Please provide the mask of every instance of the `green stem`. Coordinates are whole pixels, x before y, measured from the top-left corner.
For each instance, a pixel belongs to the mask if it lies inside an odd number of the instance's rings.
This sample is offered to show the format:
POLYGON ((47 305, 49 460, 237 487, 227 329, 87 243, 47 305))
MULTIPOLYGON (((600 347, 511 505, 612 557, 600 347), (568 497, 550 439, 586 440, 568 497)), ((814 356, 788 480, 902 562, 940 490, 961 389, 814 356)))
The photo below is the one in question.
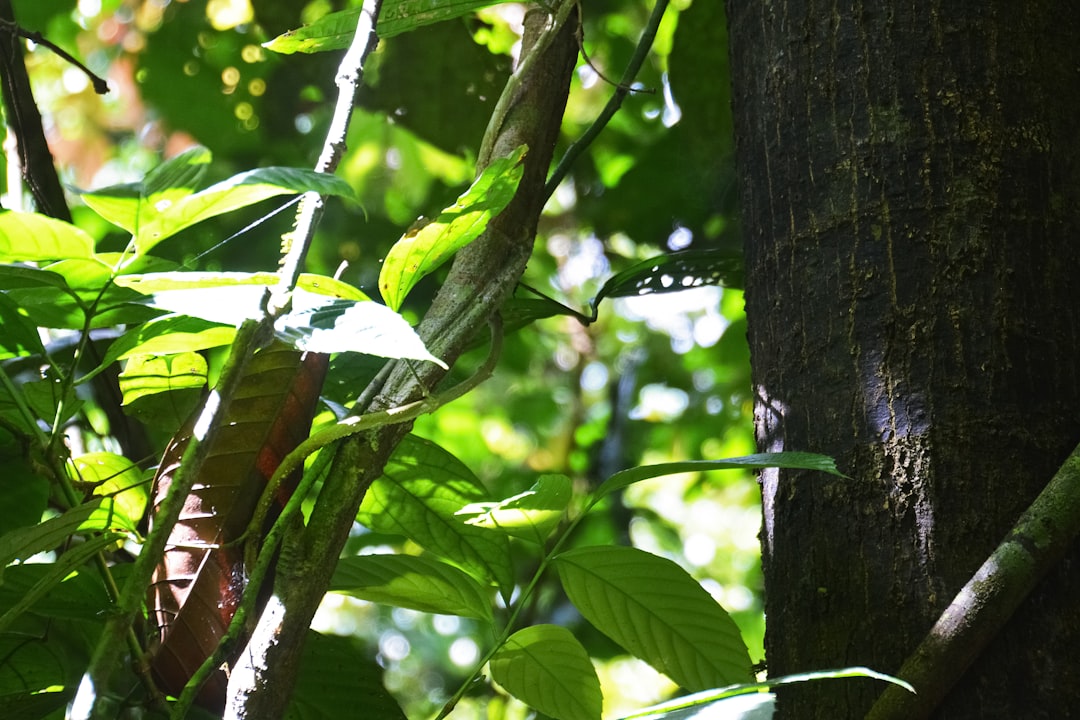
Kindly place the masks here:
POLYGON ((573 163, 596 138, 619 109, 652 46, 660 23, 668 4, 668 0, 657 0, 652 13, 635 50, 614 93, 600 114, 581 137, 571 145, 546 183, 544 190, 545 199, 550 197, 563 179, 573 163))

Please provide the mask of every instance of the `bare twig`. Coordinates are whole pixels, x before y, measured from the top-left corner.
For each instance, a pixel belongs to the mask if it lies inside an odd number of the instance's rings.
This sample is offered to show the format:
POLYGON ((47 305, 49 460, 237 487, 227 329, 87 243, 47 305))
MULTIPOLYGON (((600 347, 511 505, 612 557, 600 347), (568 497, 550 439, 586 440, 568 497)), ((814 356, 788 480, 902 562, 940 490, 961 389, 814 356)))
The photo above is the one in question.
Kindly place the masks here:
MULTIPOLYGON (((71 216, 42 127, 41 116, 33 97, 23 57, 22 49, 14 32, 0 32, 0 76, 6 120, 17 141, 19 160, 23 179, 30 190, 39 211, 52 217, 70 222, 71 216)), ((0 0, 0 25, 17 27, 11 0, 0 0)))

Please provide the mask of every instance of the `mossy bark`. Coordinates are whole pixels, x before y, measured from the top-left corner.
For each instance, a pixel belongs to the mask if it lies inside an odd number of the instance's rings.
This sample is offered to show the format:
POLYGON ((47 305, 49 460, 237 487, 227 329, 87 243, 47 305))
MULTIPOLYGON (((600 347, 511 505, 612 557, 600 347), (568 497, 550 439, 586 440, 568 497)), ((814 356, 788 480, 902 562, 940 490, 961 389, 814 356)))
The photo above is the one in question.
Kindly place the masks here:
MULTIPOLYGON (((792 1, 729 4, 735 123, 747 270, 747 303, 760 449, 831 453, 851 481, 797 472, 769 472, 762 475, 768 660, 770 675, 856 664, 893 672, 1054 473, 1080 437, 1080 152, 1075 119, 1080 113, 1080 15, 1060 2, 827 3, 792 1)), ((1080 560, 1076 552, 1048 576, 946 700, 935 716, 945 718, 1067 717, 1080 698, 1080 576, 1067 571, 1080 560)), ((818 683, 780 691, 779 718, 861 718, 882 688, 868 682, 818 683)))

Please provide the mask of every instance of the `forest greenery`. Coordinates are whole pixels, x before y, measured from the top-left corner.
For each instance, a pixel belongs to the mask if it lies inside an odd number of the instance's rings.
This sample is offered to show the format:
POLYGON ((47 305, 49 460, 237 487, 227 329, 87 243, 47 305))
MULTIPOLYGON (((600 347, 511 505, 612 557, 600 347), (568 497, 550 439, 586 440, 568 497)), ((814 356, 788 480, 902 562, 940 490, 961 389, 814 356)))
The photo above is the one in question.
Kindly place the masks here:
MULTIPOLYGON (((755 468, 778 465, 837 473, 829 458, 799 453, 753 455, 750 389, 733 195, 723 28, 693 21, 702 2, 667 7, 652 42, 641 41, 654 7, 632 2, 555 3, 554 12, 582 13, 583 44, 556 156, 588 132, 636 51, 649 52, 619 110, 552 191, 526 275, 495 327, 415 411, 415 426, 367 494, 308 643, 291 712, 296 717, 339 717, 364 703, 364 717, 523 717, 529 709, 563 720, 632 713, 681 691, 699 693, 647 712, 670 717, 742 693, 769 700, 752 667, 762 658, 755 468), (472 392, 442 407, 459 385, 472 392)), ((348 412, 388 358, 438 363, 413 329, 445 275, 445 263, 514 197, 526 148, 493 161, 473 180, 485 127, 511 67, 522 9, 519 5, 388 0, 336 176, 311 171, 332 115, 337 50, 350 44, 360 11, 331 4, 106 1, 19 6, 19 23, 83 58, 113 89, 98 97, 83 72, 39 46, 26 59, 71 205, 73 224, 19 209, 27 191, 9 179, 0 224, 0 702, 5 717, 63 717, 146 534, 152 480, 164 446, 221 375, 238 327, 261 317, 299 192, 330 198, 290 304, 272 324, 277 337, 302 350, 334 354, 310 444, 295 460, 308 466, 299 497, 307 514, 336 439, 354 431, 348 412)), ((117 689, 119 713, 156 713, 132 661, 117 689)), ((871 676, 870 670, 848 669, 792 678, 871 676)))

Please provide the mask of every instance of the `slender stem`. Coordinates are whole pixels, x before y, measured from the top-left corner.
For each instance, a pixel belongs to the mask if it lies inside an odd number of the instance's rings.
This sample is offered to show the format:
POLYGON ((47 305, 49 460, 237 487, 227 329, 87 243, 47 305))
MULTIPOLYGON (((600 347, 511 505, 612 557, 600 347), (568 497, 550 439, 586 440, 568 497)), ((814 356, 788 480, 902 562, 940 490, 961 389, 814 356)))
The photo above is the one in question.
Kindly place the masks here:
POLYGON ((582 136, 569 147, 545 185, 544 197, 549 198, 567 173, 573 163, 596 138, 619 109, 652 46, 660 23, 668 4, 668 0, 657 0, 646 26, 643 31, 633 56, 629 62, 615 91, 602 111, 582 136))

